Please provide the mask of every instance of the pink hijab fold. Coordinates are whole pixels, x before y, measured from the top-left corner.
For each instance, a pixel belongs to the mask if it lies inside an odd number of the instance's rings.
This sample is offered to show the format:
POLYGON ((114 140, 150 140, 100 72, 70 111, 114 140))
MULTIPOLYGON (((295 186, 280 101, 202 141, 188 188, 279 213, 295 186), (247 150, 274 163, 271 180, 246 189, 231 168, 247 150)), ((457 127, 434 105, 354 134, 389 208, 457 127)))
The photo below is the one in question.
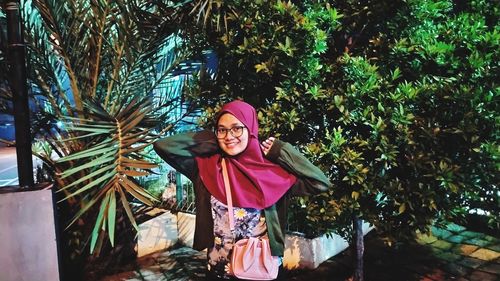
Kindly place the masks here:
MULTIPOLYGON (((247 127, 249 135, 247 148, 241 153, 235 156, 225 156, 229 179, 231 187, 233 204, 237 207, 264 209, 276 203, 289 189, 296 181, 296 177, 285 170, 278 165, 266 159, 263 154, 258 137, 258 123, 255 109, 250 105, 242 101, 234 101, 224 105, 217 115, 217 119, 225 113, 229 113, 233 115, 247 127)), ((201 179, 208 190, 217 200, 227 204, 221 164, 222 155, 216 154, 208 157, 196 157, 196 159, 201 179)))

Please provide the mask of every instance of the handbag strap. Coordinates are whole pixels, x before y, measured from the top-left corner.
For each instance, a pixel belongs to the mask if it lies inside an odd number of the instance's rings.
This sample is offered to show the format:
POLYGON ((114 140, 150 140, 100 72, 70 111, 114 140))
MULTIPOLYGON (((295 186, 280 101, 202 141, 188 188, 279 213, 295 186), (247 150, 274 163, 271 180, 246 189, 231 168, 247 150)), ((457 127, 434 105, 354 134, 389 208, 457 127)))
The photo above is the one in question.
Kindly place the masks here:
POLYGON ((234 231, 234 213, 233 208, 231 191, 228 174, 225 160, 226 159, 222 158, 222 169, 223 177, 225 188, 227 202, 228 210, 229 221, 230 229, 233 234, 234 231))

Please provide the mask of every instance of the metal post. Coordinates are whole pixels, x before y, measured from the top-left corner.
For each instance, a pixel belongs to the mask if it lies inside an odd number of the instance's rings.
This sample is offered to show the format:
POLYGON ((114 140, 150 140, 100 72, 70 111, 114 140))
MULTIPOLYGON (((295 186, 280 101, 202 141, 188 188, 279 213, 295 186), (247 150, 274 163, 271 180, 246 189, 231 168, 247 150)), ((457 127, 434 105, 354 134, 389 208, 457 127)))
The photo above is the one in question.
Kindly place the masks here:
POLYGON ((353 226, 354 234, 355 242, 354 240, 355 246, 355 254, 356 264, 353 281, 364 281, 364 237, 362 228, 363 222, 359 217, 355 216, 353 219, 353 226))
POLYGON ((17 160, 18 168, 19 185, 22 187, 31 187, 34 185, 30 127, 30 114, 28 101, 27 80, 26 68, 25 47, 21 23, 21 17, 19 1, 11 1, 6 2, 5 7, 7 22, 8 53, 7 57, 9 61, 9 84, 13 93, 14 116, 17 160))
POLYGON ((180 203, 184 203, 183 200, 183 193, 184 191, 182 187, 183 187, 182 178, 181 173, 177 172, 176 173, 176 201, 178 205, 178 207, 180 203))

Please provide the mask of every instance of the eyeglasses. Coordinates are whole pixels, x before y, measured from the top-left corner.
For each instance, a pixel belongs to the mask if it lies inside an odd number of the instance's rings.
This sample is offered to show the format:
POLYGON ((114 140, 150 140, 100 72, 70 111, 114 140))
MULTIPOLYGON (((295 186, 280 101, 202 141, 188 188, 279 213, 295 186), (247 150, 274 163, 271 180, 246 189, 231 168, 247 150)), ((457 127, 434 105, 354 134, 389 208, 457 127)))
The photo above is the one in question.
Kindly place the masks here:
POLYGON ((226 128, 217 128, 215 132, 217 137, 217 138, 222 139, 226 137, 228 132, 230 132, 232 136, 237 138, 241 136, 243 133, 243 129, 247 128, 244 126, 235 126, 228 129, 226 128))

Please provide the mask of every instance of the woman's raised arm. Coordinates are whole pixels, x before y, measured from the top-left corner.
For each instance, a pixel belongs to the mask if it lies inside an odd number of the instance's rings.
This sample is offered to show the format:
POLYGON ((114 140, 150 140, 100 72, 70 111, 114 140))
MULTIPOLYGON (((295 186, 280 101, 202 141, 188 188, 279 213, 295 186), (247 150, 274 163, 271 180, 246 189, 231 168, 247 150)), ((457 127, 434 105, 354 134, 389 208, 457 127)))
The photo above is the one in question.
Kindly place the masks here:
POLYGON ((297 183, 291 191, 291 196, 313 195, 325 191, 333 185, 321 170, 310 162, 307 158, 290 144, 273 138, 268 139, 263 141, 261 146, 267 159, 278 164, 291 173, 297 176, 297 183))
POLYGON ((186 176, 190 179, 193 180, 194 175, 196 175, 198 170, 195 159, 196 156, 213 155, 219 151, 219 147, 214 133, 208 130, 204 130, 196 132, 190 132, 178 134, 161 139, 155 142, 153 146, 155 151, 161 158, 175 169, 186 176))

